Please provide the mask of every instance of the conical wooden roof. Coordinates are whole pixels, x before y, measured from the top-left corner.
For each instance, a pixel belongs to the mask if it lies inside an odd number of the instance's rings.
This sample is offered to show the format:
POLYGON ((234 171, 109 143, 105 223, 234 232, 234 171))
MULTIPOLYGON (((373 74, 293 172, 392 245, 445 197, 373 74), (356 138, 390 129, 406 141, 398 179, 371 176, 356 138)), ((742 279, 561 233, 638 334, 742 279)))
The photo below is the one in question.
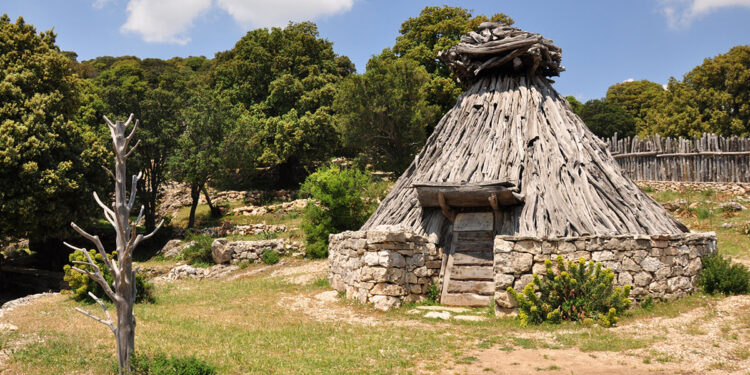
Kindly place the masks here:
POLYGON ((602 141, 589 130, 563 97, 554 90, 546 76, 561 72, 559 49, 546 39, 499 24, 484 23, 477 35, 469 36, 443 56, 468 88, 455 105, 440 121, 424 147, 362 229, 384 224, 400 224, 426 236, 435 232, 442 240, 448 232, 451 224, 440 208, 421 207, 415 185, 436 184, 471 185, 504 182, 524 201, 521 205, 502 207, 495 218, 496 234, 543 237, 632 234, 675 234, 689 231, 624 175, 602 141), (506 62, 487 69, 476 69, 492 59, 506 62), (498 47, 507 38, 523 51, 498 47), (487 43, 498 52, 488 52, 487 43), (529 38, 537 42, 518 43, 529 38))

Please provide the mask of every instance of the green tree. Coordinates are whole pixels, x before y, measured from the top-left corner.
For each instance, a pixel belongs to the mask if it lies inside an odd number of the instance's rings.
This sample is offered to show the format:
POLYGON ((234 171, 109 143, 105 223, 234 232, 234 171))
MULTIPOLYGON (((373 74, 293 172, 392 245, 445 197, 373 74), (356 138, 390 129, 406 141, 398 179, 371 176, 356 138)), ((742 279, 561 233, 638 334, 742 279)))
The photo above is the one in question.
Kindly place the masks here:
POLYGON ((437 122, 441 114, 439 106, 428 103, 429 92, 425 89, 431 79, 423 67, 413 60, 394 57, 390 50, 384 50, 382 54, 371 59, 364 74, 350 76, 341 83, 334 105, 338 115, 336 126, 345 146, 382 170, 391 171, 398 175, 407 168, 415 153, 419 151, 424 142, 427 127, 437 122))
POLYGON ((599 137, 606 138, 613 136, 615 132, 622 137, 635 135, 636 130, 634 118, 628 112, 616 105, 610 103, 605 100, 594 99, 586 102, 581 109, 580 117, 591 131, 599 137))
POLYGON ((89 217, 94 206, 89 199, 81 200, 82 196, 90 197, 92 192, 106 185, 106 176, 102 169, 107 152, 93 128, 86 123, 77 123, 80 100, 81 83, 73 73, 70 61, 55 44, 55 34, 51 31, 38 33, 32 25, 26 24, 21 17, 14 24, 6 14, 0 17, 0 236, 22 237, 29 236, 33 241, 67 236, 70 220, 89 217))
POLYGON ((223 160, 226 156, 224 143, 227 132, 237 112, 229 102, 228 98, 215 91, 201 86, 191 91, 181 117, 185 119, 184 131, 179 137, 176 148, 168 161, 170 176, 177 181, 184 182, 190 186, 190 193, 192 201, 187 228, 193 227, 195 220, 195 214, 201 191, 205 196, 210 207, 212 218, 219 215, 217 208, 212 205, 206 186, 209 181, 222 173, 224 166, 223 160))
POLYGON ((155 229, 159 188, 164 182, 167 160, 177 147, 177 141, 183 130, 181 113, 188 90, 188 83, 192 76, 194 70, 178 61, 169 62, 157 59, 119 58, 98 74, 94 80, 104 104, 105 114, 111 118, 125 118, 132 112, 140 119, 139 136, 141 143, 133 161, 135 169, 143 171, 144 176, 142 183, 138 185, 138 195, 145 207, 145 225, 148 231, 155 229))
POLYGON ((276 185, 288 186, 298 182, 306 174, 305 170, 325 160, 338 149, 337 140, 332 124, 333 118, 331 107, 338 82, 354 70, 350 59, 334 54, 331 42, 319 37, 316 25, 310 22, 290 23, 286 28, 259 29, 248 32, 231 50, 217 54, 212 77, 214 88, 228 95, 233 104, 240 104, 246 110, 237 123, 239 128, 232 130, 237 145, 253 146, 257 151, 250 154, 256 159, 244 162, 237 172, 252 176, 259 171, 273 171, 277 174, 276 185))
POLYGON ((582 113, 583 105, 582 103, 573 96, 566 96, 565 99, 567 100, 571 107, 574 113, 580 117, 582 113))
POLYGON ((606 95, 606 102, 616 105, 628 112, 634 119, 636 123, 636 132, 640 134, 648 134, 652 132, 650 128, 653 125, 655 113, 661 107, 664 100, 666 92, 662 85, 657 83, 646 80, 640 80, 620 83, 610 86, 606 95))
POLYGON ((672 78, 668 84, 665 105, 659 112, 655 131, 668 135, 678 135, 691 136, 706 131, 728 136, 733 135, 750 136, 750 45, 732 47, 727 53, 708 59, 685 75, 682 82, 672 78))
MULTIPOLYGON (((478 25, 487 21, 500 22, 510 25, 514 23, 513 19, 502 13, 495 14, 489 18, 483 15, 473 16, 470 10, 463 8, 444 5, 445 6, 429 6, 424 8, 417 17, 411 17, 402 23, 398 36, 392 50, 399 57, 415 60, 429 72, 430 81, 426 87, 430 103, 439 105, 442 113, 453 107, 462 90, 454 80, 449 68, 437 57, 439 52, 450 48, 459 42, 461 35, 475 30, 478 25)), ((431 133, 432 127, 436 124, 432 124, 427 133, 431 133)))

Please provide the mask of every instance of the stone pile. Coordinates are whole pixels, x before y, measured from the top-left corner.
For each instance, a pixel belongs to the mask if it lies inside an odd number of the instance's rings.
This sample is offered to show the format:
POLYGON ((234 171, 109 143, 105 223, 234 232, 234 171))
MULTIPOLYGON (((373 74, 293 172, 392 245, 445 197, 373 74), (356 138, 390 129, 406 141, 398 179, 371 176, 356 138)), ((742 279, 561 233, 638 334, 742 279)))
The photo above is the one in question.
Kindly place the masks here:
POLYGON ((338 291, 345 292, 348 298, 356 299, 363 303, 372 303, 376 309, 385 310, 399 306, 403 302, 414 302, 423 299, 431 285, 438 283, 442 255, 436 244, 410 230, 395 226, 380 226, 367 231, 350 231, 330 235, 329 240, 329 280, 332 287, 338 291))
POLYGON ((732 195, 746 195, 750 194, 750 183, 707 182, 689 182, 667 181, 636 181, 637 185, 643 189, 648 187, 656 191, 678 191, 683 192, 689 190, 703 191, 711 189, 717 192, 732 195))
POLYGON ((632 285, 631 297, 641 299, 649 295, 659 299, 671 299, 684 296, 696 290, 696 278, 702 267, 701 257, 716 251, 716 235, 712 232, 705 233, 692 233, 664 236, 590 236, 574 238, 559 238, 543 239, 528 237, 496 236, 494 244, 495 298, 496 312, 508 312, 516 306, 506 289, 510 286, 520 292, 533 278, 532 273, 543 274, 545 269, 544 262, 548 259, 556 259, 558 254, 569 260, 593 260, 614 271, 617 285, 632 285))
POLYGON ((246 206, 234 208, 232 211, 232 215, 254 216, 259 216, 271 212, 284 214, 295 211, 300 211, 307 207, 308 201, 307 199, 298 199, 293 201, 265 206, 246 206))
POLYGON ((217 278, 221 278, 240 268, 235 265, 225 265, 219 264, 206 268, 200 268, 184 264, 183 265, 179 265, 171 269, 164 278, 168 280, 189 279, 217 278))
POLYGON ((279 239, 252 241, 229 241, 225 238, 219 238, 214 240, 211 246, 212 257, 216 264, 231 263, 236 263, 241 261, 258 262, 265 251, 275 251, 281 254, 287 253, 287 250, 291 250, 291 245, 285 243, 284 239, 279 239))
MULTIPOLYGON (((284 201, 291 201, 298 191, 292 190, 260 191, 261 190, 243 191, 219 191, 209 188, 209 193, 214 204, 241 201, 254 204, 258 204, 269 198, 284 201)), ((160 200, 158 208, 158 212, 159 216, 174 216, 180 208, 188 206, 192 203, 188 185, 174 182, 167 182, 160 190, 160 200)), ((199 204, 206 204, 205 198, 202 193, 199 199, 199 204)))
POLYGON ((235 226, 228 230, 228 234, 241 235, 255 235, 263 233, 271 233, 286 232, 287 230, 286 225, 269 225, 265 223, 258 223, 260 224, 240 225, 235 226))

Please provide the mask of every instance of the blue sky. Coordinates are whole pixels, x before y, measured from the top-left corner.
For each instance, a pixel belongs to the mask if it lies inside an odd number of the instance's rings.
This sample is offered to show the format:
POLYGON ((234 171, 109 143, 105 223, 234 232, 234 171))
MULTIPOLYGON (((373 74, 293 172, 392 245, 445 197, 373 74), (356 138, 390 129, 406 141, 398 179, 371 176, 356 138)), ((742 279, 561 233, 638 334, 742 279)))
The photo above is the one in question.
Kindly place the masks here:
POLYGON ((567 69, 557 80, 556 89, 564 95, 573 95, 583 100, 602 97, 611 84, 630 79, 646 79, 665 84, 670 76, 680 77, 706 58, 728 51, 732 46, 750 44, 750 0, 519 1, 501 0, 432 1, 412 0, 1 0, 0 12, 9 14, 12 19, 21 16, 41 30, 55 28, 61 48, 77 52, 80 60, 106 55, 114 56, 127 55, 164 58, 195 55, 213 56, 216 52, 230 49, 239 38, 252 28, 284 25, 290 20, 313 20, 318 24, 321 36, 333 42, 336 53, 350 56, 361 73, 370 56, 393 44, 403 21, 418 14, 424 6, 445 4, 473 9, 475 14, 506 13, 516 20, 516 26, 529 31, 541 33, 563 48, 563 64, 567 69))

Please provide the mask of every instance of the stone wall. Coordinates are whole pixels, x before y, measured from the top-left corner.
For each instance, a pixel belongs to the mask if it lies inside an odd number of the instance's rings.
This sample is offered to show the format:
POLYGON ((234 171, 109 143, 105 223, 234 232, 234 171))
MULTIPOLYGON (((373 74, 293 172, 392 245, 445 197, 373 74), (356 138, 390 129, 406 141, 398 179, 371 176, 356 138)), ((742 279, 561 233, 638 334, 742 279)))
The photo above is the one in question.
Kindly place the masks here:
POLYGON ((569 260, 576 260, 581 257, 601 263, 615 272, 617 285, 628 284, 632 285, 631 296, 638 300, 650 295, 656 298, 669 299, 684 296, 696 289, 696 277, 702 267, 700 257, 716 251, 716 235, 712 232, 663 236, 595 236, 575 238, 561 238, 543 239, 528 237, 496 236, 494 244, 495 304, 497 313, 508 312, 516 306, 506 291, 510 285, 520 292, 531 280, 533 273, 541 273, 545 270, 544 261, 548 259, 555 259, 558 254, 569 260))
POLYGON ((265 251, 277 251, 281 256, 287 252, 287 248, 283 239, 262 240, 250 241, 229 241, 225 238, 218 238, 213 241, 211 247, 212 257, 215 263, 219 264, 228 263, 236 263, 244 261, 258 263, 265 251))
POLYGON ((376 309, 386 310, 398 306, 403 302, 414 302, 423 299, 432 284, 438 284, 442 255, 436 244, 410 230, 392 226, 380 226, 367 231, 350 231, 330 235, 329 240, 329 280, 332 287, 338 291, 346 293, 347 298, 355 299, 363 303, 372 303, 376 309))

